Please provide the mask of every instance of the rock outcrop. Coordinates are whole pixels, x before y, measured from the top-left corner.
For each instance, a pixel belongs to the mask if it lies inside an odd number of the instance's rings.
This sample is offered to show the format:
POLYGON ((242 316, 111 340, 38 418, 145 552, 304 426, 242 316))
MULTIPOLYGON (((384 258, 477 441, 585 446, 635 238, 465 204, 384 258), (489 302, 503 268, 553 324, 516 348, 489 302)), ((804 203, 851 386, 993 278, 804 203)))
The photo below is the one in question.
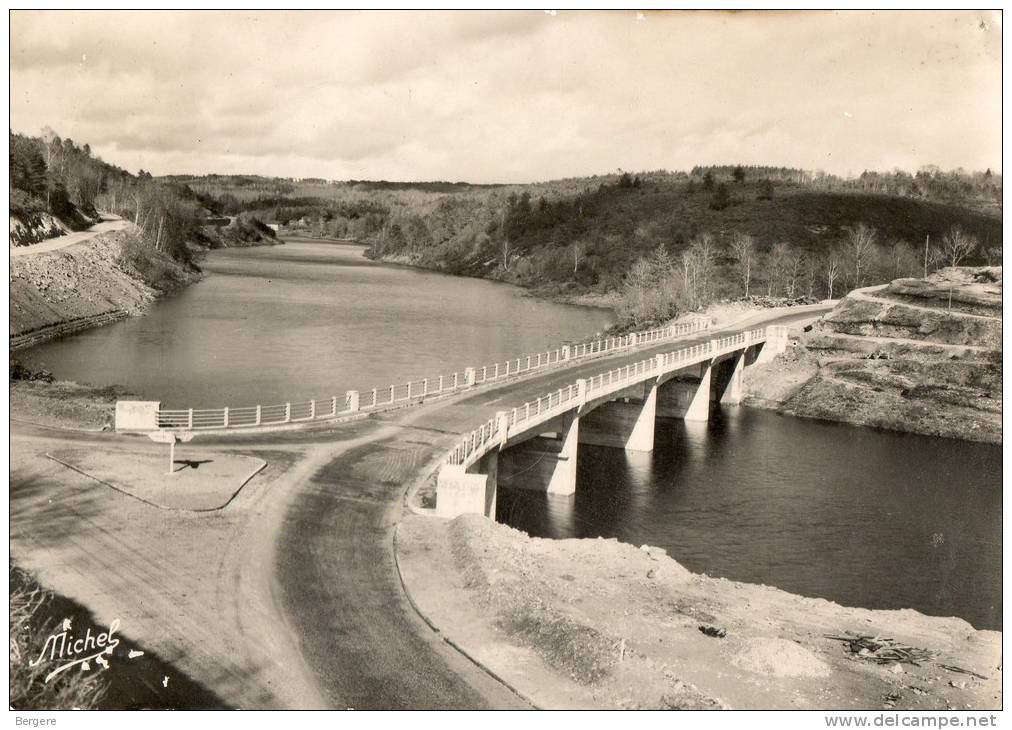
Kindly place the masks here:
POLYGON ((789 414, 976 441, 1001 443, 1002 369, 1002 267, 950 267, 922 279, 898 279, 887 285, 852 291, 838 306, 793 341, 787 352, 768 365, 756 367, 747 386, 746 404, 773 408, 789 414))

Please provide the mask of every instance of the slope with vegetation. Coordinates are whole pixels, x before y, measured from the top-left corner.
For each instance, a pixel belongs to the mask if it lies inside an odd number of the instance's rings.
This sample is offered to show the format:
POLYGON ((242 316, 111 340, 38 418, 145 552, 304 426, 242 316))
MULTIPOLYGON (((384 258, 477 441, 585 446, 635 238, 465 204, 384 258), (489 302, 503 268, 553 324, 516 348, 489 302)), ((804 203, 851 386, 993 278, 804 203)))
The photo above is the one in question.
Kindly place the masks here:
POLYGON ((99 210, 115 213, 130 222, 124 231, 103 233, 79 245, 48 253, 12 258, 10 276, 10 312, 11 346, 16 349, 48 338, 107 322, 137 311, 159 295, 175 291, 200 277, 197 259, 208 248, 276 243, 275 233, 251 215, 236 216, 223 226, 207 226, 208 217, 216 212, 197 194, 184 185, 160 182, 142 170, 135 176, 94 156, 87 144, 81 146, 48 130, 40 138, 10 133, 11 246, 30 246, 45 239, 90 227, 99 218, 99 210))
POLYGON ((957 267, 943 269, 924 279, 897 279, 887 286, 851 292, 837 307, 796 339, 795 346, 769 364, 752 368, 746 404, 775 408, 785 413, 940 436, 996 443, 1002 442, 1002 267, 957 267))
POLYGON ((372 258, 401 262, 455 274, 484 277, 522 285, 544 295, 564 298, 591 295, 619 298, 622 318, 629 324, 648 324, 721 298, 752 295, 831 298, 859 285, 923 273, 943 263, 999 263, 1001 258, 1000 177, 989 173, 945 173, 928 167, 915 175, 867 173, 849 180, 791 169, 727 166, 573 179, 527 185, 469 186, 458 183, 349 183, 245 177, 186 178, 184 183, 224 209, 250 211, 290 229, 326 237, 353 238, 369 245, 372 258), (952 246, 945 237, 954 231, 961 243, 952 246))

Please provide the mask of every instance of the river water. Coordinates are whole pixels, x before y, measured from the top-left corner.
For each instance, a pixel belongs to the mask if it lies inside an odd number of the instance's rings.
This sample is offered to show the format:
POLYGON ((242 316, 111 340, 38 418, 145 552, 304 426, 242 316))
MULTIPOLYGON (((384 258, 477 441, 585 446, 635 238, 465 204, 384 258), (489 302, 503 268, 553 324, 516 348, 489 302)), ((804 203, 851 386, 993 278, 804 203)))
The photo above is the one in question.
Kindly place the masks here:
POLYGON ((139 396, 161 401, 163 406, 205 408, 279 403, 329 397, 353 389, 364 390, 452 372, 583 339, 611 325, 614 315, 608 310, 555 304, 527 297, 518 288, 476 279, 456 278, 406 267, 376 264, 363 258, 364 247, 299 241, 280 246, 212 251, 201 265, 208 275, 204 280, 152 306, 146 314, 49 343, 18 354, 27 366, 50 369, 58 378, 93 384, 121 383, 139 396))
POLYGON ((788 417, 748 408, 722 407, 706 425, 659 419, 653 453, 629 453, 616 449, 580 445, 576 494, 568 498, 500 485, 496 519, 536 536, 559 538, 614 537, 633 544, 659 546, 692 571, 735 580, 772 585, 795 593, 826 598, 845 605, 884 609, 913 608, 930 615, 960 616, 978 628, 1001 629, 1002 508, 1000 447, 788 417))
MULTIPOLYGON (((872 608, 915 608, 929 614, 962 616, 979 628, 1001 628, 1001 448, 792 418, 743 408, 719 409, 707 425, 660 420, 655 451, 647 455, 581 445, 577 495, 562 498, 501 486, 498 519, 536 535, 551 537, 610 537, 662 547, 691 570, 872 608)), ((117 383, 169 407, 211 407, 301 400, 449 372, 584 338, 612 323, 611 312, 540 302, 509 286, 368 262, 356 246, 295 242, 279 247, 216 251, 204 261, 207 279, 151 307, 147 314, 49 343, 18 354, 27 365, 51 369, 59 378, 99 384, 117 383)))

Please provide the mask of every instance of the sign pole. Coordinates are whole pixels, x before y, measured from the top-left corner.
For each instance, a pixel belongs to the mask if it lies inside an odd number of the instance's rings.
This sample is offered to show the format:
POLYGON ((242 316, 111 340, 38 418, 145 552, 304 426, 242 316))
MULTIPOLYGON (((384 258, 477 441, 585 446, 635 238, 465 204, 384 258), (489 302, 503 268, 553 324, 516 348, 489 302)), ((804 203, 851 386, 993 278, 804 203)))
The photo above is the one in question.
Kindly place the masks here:
POLYGON ((168 469, 168 474, 173 474, 174 456, 174 452, 175 440, 170 442, 170 449, 168 469))

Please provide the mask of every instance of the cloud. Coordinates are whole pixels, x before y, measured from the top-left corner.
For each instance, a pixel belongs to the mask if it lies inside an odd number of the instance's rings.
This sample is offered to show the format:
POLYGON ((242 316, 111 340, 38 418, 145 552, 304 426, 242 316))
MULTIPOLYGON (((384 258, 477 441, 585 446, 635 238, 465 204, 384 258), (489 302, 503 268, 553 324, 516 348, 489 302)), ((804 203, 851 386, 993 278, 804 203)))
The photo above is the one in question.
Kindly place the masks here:
POLYGON ((121 165, 164 173, 234 170, 296 176, 522 181, 624 169, 682 168, 712 161, 821 166, 840 172, 898 164, 1001 168, 1001 18, 990 13, 676 12, 585 12, 293 12, 13 11, 11 18, 11 125, 33 133, 47 124, 121 165))

